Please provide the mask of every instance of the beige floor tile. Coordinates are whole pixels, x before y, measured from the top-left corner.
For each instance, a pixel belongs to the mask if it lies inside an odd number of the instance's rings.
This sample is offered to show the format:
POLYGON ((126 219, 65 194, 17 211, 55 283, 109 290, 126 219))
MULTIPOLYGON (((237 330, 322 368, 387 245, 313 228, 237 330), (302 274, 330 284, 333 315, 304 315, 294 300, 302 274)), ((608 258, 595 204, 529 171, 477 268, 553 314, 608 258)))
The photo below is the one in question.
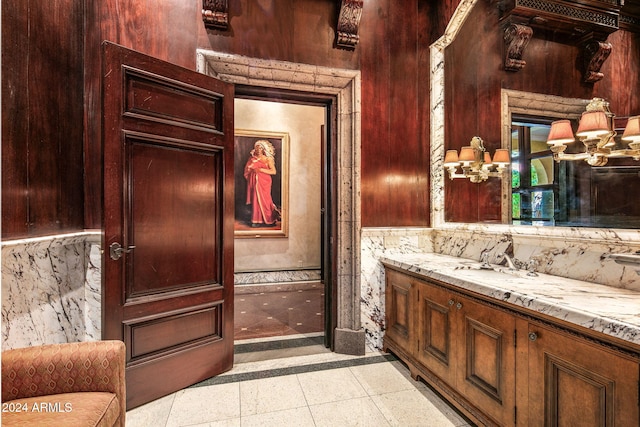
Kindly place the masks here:
POLYGON ((278 411, 295 408, 306 407, 307 403, 298 379, 295 375, 288 375, 279 377, 269 378, 247 381, 240 383, 241 413, 242 417, 259 414, 278 411))
POLYGON ((391 363, 373 363, 375 364, 363 365, 349 368, 360 383, 370 396, 399 391, 404 390, 411 390, 416 388, 416 382, 408 378, 391 363))
POLYGON ((364 397, 336 402, 332 402, 318 405, 310 406, 310 408, 316 427, 333 427, 337 426, 344 427, 381 427, 390 425, 370 397, 364 397))
POLYGON ((171 394, 126 412, 126 427, 137 427, 160 426, 164 426, 166 423, 170 413, 175 396, 175 394, 171 394))
POLYGON ((415 426, 423 427, 427 426, 432 427, 446 427, 458 425, 455 420, 451 420, 441 412, 418 390, 405 390, 371 397, 375 404, 392 426, 400 426, 404 427, 415 426))
POLYGON ((362 397, 366 397, 367 393, 357 380, 349 368, 340 368, 331 370, 312 372, 297 375, 308 404, 313 405, 362 397))
POLYGON ((242 417, 242 427, 314 427, 315 425, 308 406, 302 408, 298 408, 249 416, 247 417, 242 417))
MULTIPOLYGON (((202 425, 202 427, 241 427, 241 418, 235 418, 231 419, 228 419, 214 422, 210 422, 202 425)), ((191 427, 198 427, 196 426, 188 426, 191 427)))
POLYGON ((177 393, 166 425, 172 427, 192 425, 224 420, 240 417, 240 396, 238 383, 231 383, 211 386, 188 388, 177 393))

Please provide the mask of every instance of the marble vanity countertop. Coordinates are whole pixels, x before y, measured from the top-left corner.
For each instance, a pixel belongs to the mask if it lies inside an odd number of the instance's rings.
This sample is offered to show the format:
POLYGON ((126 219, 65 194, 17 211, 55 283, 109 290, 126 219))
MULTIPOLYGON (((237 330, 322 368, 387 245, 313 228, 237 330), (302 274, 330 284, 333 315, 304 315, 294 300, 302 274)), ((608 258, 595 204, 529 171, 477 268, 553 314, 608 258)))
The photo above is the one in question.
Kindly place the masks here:
POLYGON ((409 254, 388 255, 381 259, 383 263, 424 277, 439 280, 464 289, 559 319, 633 343, 640 345, 640 292, 539 273, 537 277, 528 276, 526 271, 506 272, 506 267, 493 265, 498 270, 480 269, 480 263, 473 260, 429 253, 409 254))

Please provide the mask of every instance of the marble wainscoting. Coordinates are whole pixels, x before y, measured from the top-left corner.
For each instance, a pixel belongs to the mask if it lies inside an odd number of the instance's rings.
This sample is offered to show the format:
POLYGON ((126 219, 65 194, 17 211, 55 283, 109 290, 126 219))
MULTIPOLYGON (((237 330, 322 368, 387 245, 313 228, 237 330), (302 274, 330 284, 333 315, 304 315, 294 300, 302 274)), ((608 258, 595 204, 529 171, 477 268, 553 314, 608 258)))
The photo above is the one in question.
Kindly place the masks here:
POLYGON ((426 253, 433 252, 433 229, 419 228, 404 228, 400 229, 380 228, 363 228, 361 236, 361 323, 365 333, 367 344, 369 348, 381 349, 385 326, 385 308, 384 304, 385 284, 384 269, 380 259, 390 255, 399 254, 426 253))
POLYGON ((2 350, 46 344, 93 340, 100 339, 100 233, 89 232, 2 242, 2 350))
POLYGON ((533 261, 537 272, 620 288, 640 291, 640 276, 635 268, 618 264, 607 255, 617 253, 633 253, 640 250, 640 230, 580 229, 565 227, 517 227, 471 224, 457 224, 448 229, 436 229, 434 236, 434 253, 470 259, 480 260, 483 253, 487 254, 489 263, 501 262, 499 255, 505 252, 511 255, 516 266, 522 269, 527 269, 529 262, 533 261))

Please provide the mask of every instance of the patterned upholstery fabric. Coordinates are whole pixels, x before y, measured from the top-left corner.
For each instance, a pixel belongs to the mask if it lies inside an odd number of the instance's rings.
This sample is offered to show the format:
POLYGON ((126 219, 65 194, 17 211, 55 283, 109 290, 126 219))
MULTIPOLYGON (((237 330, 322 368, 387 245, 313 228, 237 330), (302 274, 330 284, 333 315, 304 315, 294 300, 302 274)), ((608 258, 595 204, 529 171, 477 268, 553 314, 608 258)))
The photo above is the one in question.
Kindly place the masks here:
POLYGON ((37 425, 125 425, 126 400, 125 395, 125 350, 124 343, 120 341, 98 341, 88 342, 57 344, 15 349, 2 352, 2 400, 3 408, 2 425, 37 425), (65 422, 61 423, 54 421, 64 419, 55 417, 64 417, 65 422), (67 394, 76 392, 78 396, 67 394))

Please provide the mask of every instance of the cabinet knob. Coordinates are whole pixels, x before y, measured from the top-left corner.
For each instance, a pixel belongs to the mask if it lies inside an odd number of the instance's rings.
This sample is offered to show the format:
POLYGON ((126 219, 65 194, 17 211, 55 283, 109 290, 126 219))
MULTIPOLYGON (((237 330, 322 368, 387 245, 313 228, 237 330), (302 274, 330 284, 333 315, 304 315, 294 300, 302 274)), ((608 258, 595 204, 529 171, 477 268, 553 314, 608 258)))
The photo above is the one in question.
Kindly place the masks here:
POLYGON ((463 305, 461 305, 463 304, 459 302, 456 304, 456 308, 459 310, 461 309, 463 305))
POLYGON ((537 340, 538 336, 537 337, 537 333, 533 332, 530 332, 528 335, 529 338, 532 342, 537 340))
POLYGON ((448 302, 448 303, 450 306, 454 305, 454 300, 452 299, 451 298, 448 302))

